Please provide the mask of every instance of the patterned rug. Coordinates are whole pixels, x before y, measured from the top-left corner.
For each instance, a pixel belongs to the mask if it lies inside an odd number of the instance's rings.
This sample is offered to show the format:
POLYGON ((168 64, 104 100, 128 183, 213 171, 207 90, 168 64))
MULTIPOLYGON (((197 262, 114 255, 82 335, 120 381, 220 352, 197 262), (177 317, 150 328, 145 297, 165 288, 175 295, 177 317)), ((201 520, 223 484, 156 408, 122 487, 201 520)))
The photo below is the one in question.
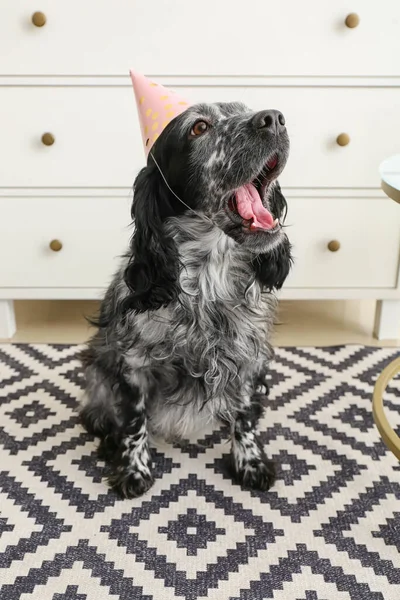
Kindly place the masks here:
MULTIPOLYGON (((269 454, 279 463, 279 480, 269 493, 244 491, 223 475, 220 459, 230 451, 226 429, 210 432, 195 444, 188 442, 176 447, 158 446, 154 451, 156 484, 143 499, 122 502, 105 486, 93 439, 80 428, 75 411, 82 386, 76 346, 46 345, 1 345, 0 350, 0 524, 1 598, 5 600, 103 600, 113 598, 125 600, 196 600, 204 597, 210 600, 400 600, 400 465, 381 442, 371 414, 371 394, 377 375, 400 350, 354 347, 278 349, 271 375, 271 399, 260 431, 269 454)), ((387 392, 387 411, 396 427, 400 428, 400 383, 396 380, 387 392)))

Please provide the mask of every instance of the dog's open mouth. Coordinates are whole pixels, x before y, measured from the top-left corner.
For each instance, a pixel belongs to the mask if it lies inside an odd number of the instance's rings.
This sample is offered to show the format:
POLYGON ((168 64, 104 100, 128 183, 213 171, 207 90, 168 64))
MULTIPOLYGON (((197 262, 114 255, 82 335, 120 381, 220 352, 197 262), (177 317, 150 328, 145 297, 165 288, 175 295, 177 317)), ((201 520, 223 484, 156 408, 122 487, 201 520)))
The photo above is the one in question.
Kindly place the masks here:
POLYGON ((241 221, 242 226, 250 231, 272 231, 279 227, 279 220, 275 218, 264 205, 262 199, 265 193, 267 187, 273 178, 273 172, 277 169, 278 163, 278 159, 277 155, 273 155, 267 162, 260 174, 252 181, 238 188, 228 201, 228 208, 232 215, 236 217, 235 221, 241 221))

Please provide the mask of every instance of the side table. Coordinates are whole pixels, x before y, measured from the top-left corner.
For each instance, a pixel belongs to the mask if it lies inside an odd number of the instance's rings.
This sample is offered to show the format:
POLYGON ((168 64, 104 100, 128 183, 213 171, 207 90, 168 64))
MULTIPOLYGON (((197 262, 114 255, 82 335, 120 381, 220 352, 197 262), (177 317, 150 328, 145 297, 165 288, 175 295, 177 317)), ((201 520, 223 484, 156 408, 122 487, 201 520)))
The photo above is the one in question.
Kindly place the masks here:
MULTIPOLYGON (((373 414, 374 420, 384 442, 397 458, 400 460, 400 438, 394 430, 385 414, 383 397, 389 383, 396 375, 400 374, 400 357, 392 361, 382 372, 379 376, 374 387, 373 398, 373 414)), ((400 154, 384 160, 380 167, 381 186, 386 195, 393 200, 400 203, 400 154)))

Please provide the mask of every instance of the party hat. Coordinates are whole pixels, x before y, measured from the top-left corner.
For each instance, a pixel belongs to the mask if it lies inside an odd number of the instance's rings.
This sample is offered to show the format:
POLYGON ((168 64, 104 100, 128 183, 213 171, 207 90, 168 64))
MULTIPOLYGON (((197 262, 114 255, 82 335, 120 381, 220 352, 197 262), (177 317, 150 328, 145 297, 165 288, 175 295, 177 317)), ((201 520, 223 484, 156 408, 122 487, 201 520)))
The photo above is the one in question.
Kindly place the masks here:
POLYGON ((183 112, 190 106, 189 102, 172 91, 159 84, 152 81, 143 75, 135 71, 131 70, 130 72, 136 99, 145 153, 148 155, 155 141, 164 129, 175 117, 183 112))

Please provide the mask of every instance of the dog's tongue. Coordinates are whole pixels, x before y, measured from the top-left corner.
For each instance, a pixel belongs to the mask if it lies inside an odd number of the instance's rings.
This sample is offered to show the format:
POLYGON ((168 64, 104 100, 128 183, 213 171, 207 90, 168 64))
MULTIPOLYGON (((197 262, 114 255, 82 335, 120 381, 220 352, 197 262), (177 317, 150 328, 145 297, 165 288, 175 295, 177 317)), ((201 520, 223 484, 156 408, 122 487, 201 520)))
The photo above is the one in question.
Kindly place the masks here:
POLYGON ((236 192, 236 202, 239 215, 244 219, 253 221, 252 228, 271 229, 274 225, 274 220, 271 214, 263 205, 258 191, 252 183, 249 183, 239 188, 236 192))

